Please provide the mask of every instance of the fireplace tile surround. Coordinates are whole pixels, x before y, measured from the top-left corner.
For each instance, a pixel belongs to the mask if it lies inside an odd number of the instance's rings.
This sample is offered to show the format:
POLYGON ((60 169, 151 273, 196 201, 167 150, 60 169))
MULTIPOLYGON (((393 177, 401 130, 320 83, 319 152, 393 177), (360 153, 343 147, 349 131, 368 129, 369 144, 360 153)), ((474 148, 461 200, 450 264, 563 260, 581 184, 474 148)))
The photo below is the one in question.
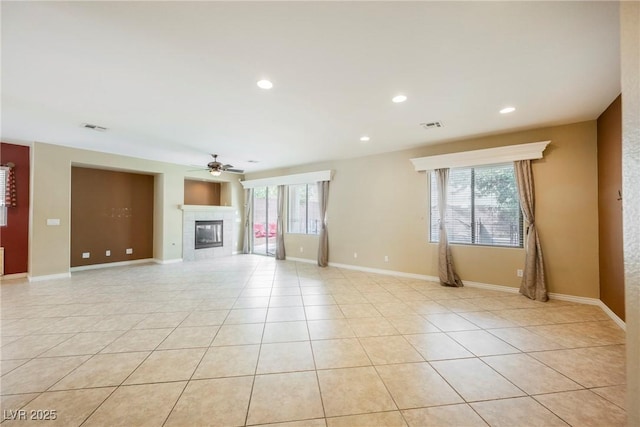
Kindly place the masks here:
POLYGON ((234 207, 222 206, 212 206, 180 205, 180 208, 183 212, 183 261, 188 261, 201 260, 232 255, 234 245, 236 238, 235 233, 236 221, 238 217, 238 212, 234 207), (195 221, 212 221, 215 220, 223 220, 223 233, 224 237, 223 246, 209 248, 195 249, 195 221))

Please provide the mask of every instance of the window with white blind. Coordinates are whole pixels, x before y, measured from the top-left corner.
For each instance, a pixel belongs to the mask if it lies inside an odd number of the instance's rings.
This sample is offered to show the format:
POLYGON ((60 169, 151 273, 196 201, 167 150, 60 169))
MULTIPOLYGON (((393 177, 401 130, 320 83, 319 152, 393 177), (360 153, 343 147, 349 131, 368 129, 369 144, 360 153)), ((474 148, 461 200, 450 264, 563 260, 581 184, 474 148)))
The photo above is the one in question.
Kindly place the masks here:
POLYGON ((320 222, 319 203, 317 191, 317 184, 297 184, 288 186, 288 233, 305 234, 318 234, 320 229, 320 222))
MULTIPOLYGON (((523 220, 520 208, 513 163, 450 169, 448 188, 448 197, 445 222, 449 242, 461 244, 513 247, 523 247, 523 220)), ((438 192, 435 171, 430 173, 430 242, 438 242, 440 219, 438 204, 438 192)))
POLYGON ((7 214, 6 197, 6 193, 8 174, 8 170, 4 167, 0 167, 0 226, 7 226, 7 214))

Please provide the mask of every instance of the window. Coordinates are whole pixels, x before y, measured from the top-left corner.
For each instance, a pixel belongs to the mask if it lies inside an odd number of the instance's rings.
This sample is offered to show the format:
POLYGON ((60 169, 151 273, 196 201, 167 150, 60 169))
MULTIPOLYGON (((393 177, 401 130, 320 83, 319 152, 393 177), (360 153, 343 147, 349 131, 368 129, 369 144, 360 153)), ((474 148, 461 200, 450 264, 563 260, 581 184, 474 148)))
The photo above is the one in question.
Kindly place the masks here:
POLYGON ((319 204, 316 184, 302 184, 298 185, 288 185, 289 194, 288 201, 288 232, 302 234, 318 234, 320 229, 320 221, 319 204))
POLYGON ((6 194, 8 174, 8 169, 0 166, 0 226, 7 226, 7 215, 6 194))
MULTIPOLYGON (((450 243, 513 247, 523 247, 523 221, 520 208, 513 163, 469 168, 450 169, 448 189, 448 204, 445 217, 447 234, 450 243)), ((431 185, 430 210, 430 242, 439 242, 439 227, 440 221, 438 205, 438 192, 435 172, 430 172, 431 185)))

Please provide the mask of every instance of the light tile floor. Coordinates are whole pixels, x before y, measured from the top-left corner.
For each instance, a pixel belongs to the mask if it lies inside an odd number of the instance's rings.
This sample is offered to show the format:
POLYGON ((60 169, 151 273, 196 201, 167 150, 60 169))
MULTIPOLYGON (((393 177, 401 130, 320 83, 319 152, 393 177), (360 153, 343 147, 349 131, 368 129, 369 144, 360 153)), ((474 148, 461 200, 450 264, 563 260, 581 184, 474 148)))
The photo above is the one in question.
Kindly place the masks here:
POLYGON ((166 265, 144 265, 73 273, 71 278, 45 282, 5 281, 0 287, 2 299, 1 394, 3 425, 25 424, 19 417, 57 418, 37 425, 129 426, 258 425, 286 423, 290 426, 476 426, 523 426, 527 425, 624 426, 625 333, 598 308, 554 300, 544 303, 533 302, 523 296, 468 287, 455 289, 424 281, 281 261, 259 256, 244 255, 205 261, 166 265))

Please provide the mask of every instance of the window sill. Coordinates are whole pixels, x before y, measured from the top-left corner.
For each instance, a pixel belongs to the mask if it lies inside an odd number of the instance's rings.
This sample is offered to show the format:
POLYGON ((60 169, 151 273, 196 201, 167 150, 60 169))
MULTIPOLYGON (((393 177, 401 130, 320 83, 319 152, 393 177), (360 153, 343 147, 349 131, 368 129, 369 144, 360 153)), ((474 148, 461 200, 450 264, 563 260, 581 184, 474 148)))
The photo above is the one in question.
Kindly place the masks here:
MULTIPOLYGON (((510 246, 492 245, 472 244, 453 242, 449 242, 449 245, 452 246, 472 247, 485 248, 506 249, 510 249, 523 250, 525 246, 510 246)), ((429 241, 428 244, 437 245, 440 243, 438 242, 429 241)))

